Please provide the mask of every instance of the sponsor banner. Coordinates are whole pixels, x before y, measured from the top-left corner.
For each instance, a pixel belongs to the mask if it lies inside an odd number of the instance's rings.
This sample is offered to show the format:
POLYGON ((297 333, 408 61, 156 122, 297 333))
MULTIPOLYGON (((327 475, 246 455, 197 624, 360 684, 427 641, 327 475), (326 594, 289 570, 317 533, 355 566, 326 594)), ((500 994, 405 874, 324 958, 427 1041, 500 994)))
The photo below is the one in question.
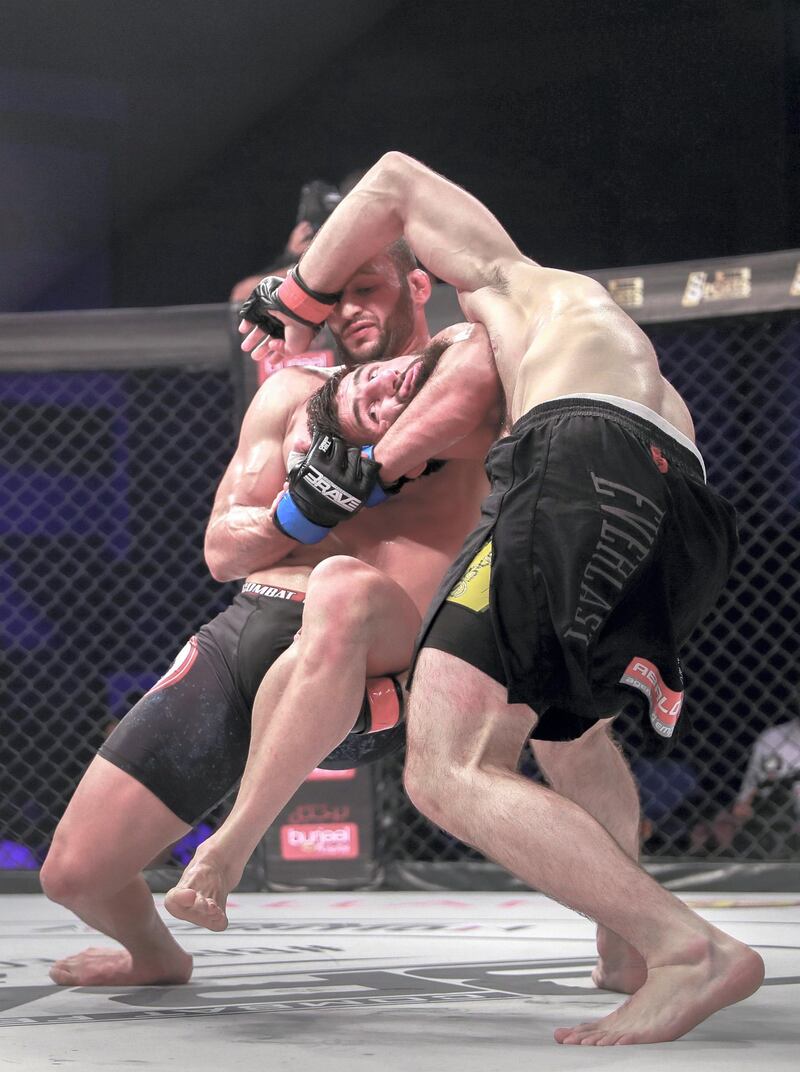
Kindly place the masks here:
POLYGON ((371 887, 379 878, 382 869, 376 856, 375 833, 376 800, 373 767, 366 766, 353 770, 320 772, 308 778, 281 812, 264 839, 266 884, 268 889, 348 889, 371 887))
POLYGON ((359 856, 359 829, 357 823, 322 823, 285 825, 280 827, 281 855, 284 860, 306 860, 353 859, 359 856))
MULTIPOLYGON (((583 273, 602 283, 621 307, 635 320, 642 323, 666 322, 800 308, 800 249, 781 252, 642 266, 590 270, 583 273)), ((463 318, 452 287, 441 285, 435 287, 426 311, 434 331, 463 318)))
POLYGON ((621 307, 634 319, 642 323, 666 322, 800 308, 800 250, 698 261, 678 262, 621 269, 592 270, 585 273, 603 284, 621 307))

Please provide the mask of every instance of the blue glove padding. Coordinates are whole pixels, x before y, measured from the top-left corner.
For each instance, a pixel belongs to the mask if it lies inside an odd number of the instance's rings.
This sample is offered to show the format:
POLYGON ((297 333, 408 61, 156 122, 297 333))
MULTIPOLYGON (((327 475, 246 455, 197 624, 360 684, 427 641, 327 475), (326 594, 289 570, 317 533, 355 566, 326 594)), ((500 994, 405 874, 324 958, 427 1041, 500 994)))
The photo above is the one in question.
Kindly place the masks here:
POLYGON ((316 543, 323 539, 335 525, 356 515, 370 496, 377 480, 380 464, 363 455, 358 447, 349 446, 342 438, 325 434, 317 434, 307 453, 292 466, 288 476, 289 490, 279 501, 273 519, 275 526, 286 535, 302 543, 316 543))
POLYGON ((329 534, 331 528, 315 524, 302 513, 293 500, 290 492, 285 492, 279 502, 273 518, 273 523, 283 534, 304 544, 314 544, 319 542, 329 534))

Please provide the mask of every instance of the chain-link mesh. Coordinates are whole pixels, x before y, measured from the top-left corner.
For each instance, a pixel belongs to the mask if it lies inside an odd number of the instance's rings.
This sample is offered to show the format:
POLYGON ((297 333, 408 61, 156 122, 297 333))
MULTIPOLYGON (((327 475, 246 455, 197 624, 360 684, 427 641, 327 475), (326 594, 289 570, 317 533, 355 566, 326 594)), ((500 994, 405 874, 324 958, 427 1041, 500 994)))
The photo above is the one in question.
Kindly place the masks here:
MULTIPOLYGON (((755 860, 800 859, 800 709, 797 705, 797 646, 800 586, 800 374, 800 317, 784 315, 659 326, 649 332, 658 351, 664 373, 686 398, 695 419, 698 444, 706 462, 710 484, 737 506, 742 549, 734 573, 717 607, 693 637, 685 662, 687 697, 684 717, 691 727, 676 743, 668 758, 654 759, 645 755, 634 705, 617 723, 639 787, 643 809, 642 848, 647 857, 724 857, 755 860)), ((412 861, 456 861, 482 858, 419 816, 406 801, 399 786, 400 757, 392 777, 387 777, 386 815, 393 817, 394 859, 412 861)), ((540 778, 531 756, 523 757, 523 773, 540 778)))
POLYGON ((0 455, 0 600, 2 604, 2 651, 6 672, 2 705, 4 762, 0 824, 1 867, 38 866, 71 793, 104 734, 162 674, 190 633, 225 605, 230 593, 211 579, 203 562, 203 534, 216 484, 233 450, 232 397, 227 373, 176 371, 21 374, 0 375, 2 446, 0 455))
MULTIPOLYGON (((120 373, 0 373, 0 604, 0 653, 4 659, 2 801, 0 822, 0 867, 37 866, 77 780, 106 730, 162 673, 187 637, 228 602, 232 589, 214 584, 202 563, 203 532, 216 484, 233 450, 232 394, 227 373, 177 369, 120 373)), ((666 373, 689 401, 712 485, 734 502, 739 512, 742 554, 720 605, 694 637, 686 662, 688 731, 665 760, 645 757, 634 719, 624 722, 621 732, 642 793, 645 855, 668 857, 692 855, 778 860, 798 857, 800 718, 791 706, 798 626, 798 447, 800 317, 785 315, 657 327, 652 333, 666 373)), ((480 858, 415 813, 401 793, 399 761, 385 773, 380 826, 391 857, 400 860, 460 861, 480 858)), ((534 762, 526 758, 525 773, 538 778, 534 762)))

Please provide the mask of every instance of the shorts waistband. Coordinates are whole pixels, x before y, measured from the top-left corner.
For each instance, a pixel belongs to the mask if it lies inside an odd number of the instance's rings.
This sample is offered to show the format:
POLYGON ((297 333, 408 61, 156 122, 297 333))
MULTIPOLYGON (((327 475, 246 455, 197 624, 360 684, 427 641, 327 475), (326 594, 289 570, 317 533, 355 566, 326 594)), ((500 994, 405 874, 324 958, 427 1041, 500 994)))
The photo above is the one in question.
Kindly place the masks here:
POLYGON ((284 588, 250 581, 244 581, 240 594, 260 597, 287 600, 297 602, 303 602, 305 598, 305 593, 284 588))
POLYGON ((668 450, 672 462, 706 482, 706 470, 702 456, 691 440, 657 413, 640 404, 614 396, 587 394, 577 394, 555 398, 536 406, 521 417, 511 429, 510 435, 514 436, 558 416, 580 415, 601 417, 615 422, 649 445, 668 450))

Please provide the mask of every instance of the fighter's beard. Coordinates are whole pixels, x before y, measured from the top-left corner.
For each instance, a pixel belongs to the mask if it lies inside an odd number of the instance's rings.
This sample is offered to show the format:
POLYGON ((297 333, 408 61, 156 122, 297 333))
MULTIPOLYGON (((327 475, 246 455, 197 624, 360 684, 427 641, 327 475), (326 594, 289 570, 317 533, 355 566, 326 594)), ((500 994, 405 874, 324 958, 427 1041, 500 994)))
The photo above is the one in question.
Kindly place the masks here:
POLYGON ((380 333, 378 339, 367 349, 361 349, 356 353, 350 350, 342 338, 334 336, 334 344, 338 360, 351 367, 375 361, 380 361, 400 356, 406 352, 406 347, 412 337, 414 330, 414 307, 409 288, 405 289, 399 300, 397 306, 387 320, 384 328, 380 333))
POLYGON ((428 381, 435 370, 442 355, 449 346, 451 341, 433 340, 428 345, 420 356, 422 366, 414 385, 414 398, 428 381))

